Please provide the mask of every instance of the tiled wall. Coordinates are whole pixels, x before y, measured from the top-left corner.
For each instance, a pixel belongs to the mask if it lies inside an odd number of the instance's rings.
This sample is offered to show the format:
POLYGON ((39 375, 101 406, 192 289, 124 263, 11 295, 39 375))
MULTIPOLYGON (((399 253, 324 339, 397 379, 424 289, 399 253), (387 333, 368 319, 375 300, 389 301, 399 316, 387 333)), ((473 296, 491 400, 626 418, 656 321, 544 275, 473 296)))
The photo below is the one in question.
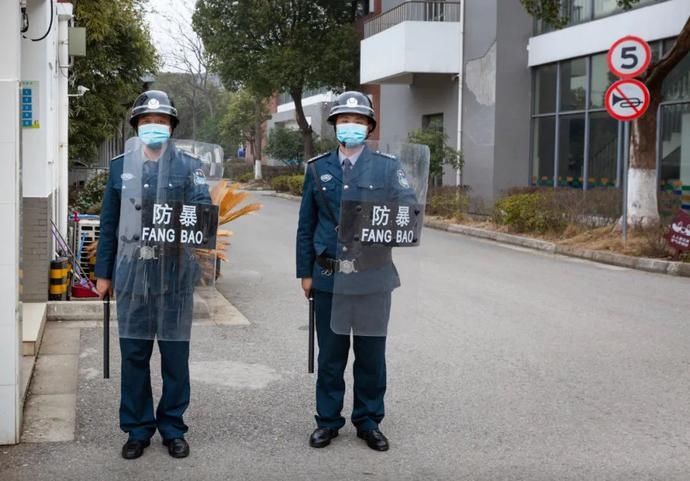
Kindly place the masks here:
POLYGON ((53 213, 53 194, 46 198, 23 198, 22 225, 22 242, 23 256, 22 260, 23 278, 23 290, 22 301, 27 302, 44 302, 48 300, 50 260, 52 259, 52 243, 50 223, 53 213))

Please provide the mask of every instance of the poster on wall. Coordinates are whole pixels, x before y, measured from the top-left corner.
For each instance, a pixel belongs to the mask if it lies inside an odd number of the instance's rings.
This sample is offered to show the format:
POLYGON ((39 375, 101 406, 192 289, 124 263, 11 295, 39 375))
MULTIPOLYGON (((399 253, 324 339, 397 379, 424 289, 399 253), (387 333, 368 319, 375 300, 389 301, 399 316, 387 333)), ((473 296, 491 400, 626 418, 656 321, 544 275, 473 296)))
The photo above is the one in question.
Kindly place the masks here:
POLYGON ((40 127, 39 104, 39 81, 22 81, 20 88, 20 120, 22 128, 39 129, 40 127))

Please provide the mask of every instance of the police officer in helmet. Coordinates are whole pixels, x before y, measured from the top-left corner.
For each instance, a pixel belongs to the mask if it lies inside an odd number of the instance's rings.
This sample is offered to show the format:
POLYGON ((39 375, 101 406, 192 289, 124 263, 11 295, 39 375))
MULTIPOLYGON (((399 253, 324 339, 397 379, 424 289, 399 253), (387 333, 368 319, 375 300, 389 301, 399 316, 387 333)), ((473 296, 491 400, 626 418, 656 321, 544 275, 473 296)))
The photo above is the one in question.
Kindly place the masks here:
POLYGON ((359 306, 367 307, 354 315, 353 323, 367 316, 367 321, 387 323, 390 312, 391 293, 400 283, 388 249, 359 249, 341 240, 349 234, 340 230, 341 200, 347 198, 380 201, 395 197, 415 202, 414 193, 384 179, 395 178, 402 171, 399 161, 393 157, 370 150, 364 143, 376 126, 375 112, 369 98, 361 92, 350 91, 340 94, 331 109, 328 120, 334 127, 339 146, 337 150, 316 157, 308 161, 299 216, 296 247, 296 272, 305 295, 314 299, 317 339, 319 347, 316 392, 316 428, 310 436, 310 445, 315 448, 323 448, 331 443, 346 422, 341 413, 345 391, 344 375, 351 343, 354 351, 354 403, 351 419, 360 438, 374 451, 389 450, 389 441, 379 428, 384 416, 384 398, 386 387, 385 335, 359 335, 355 329, 351 335, 333 331, 331 319, 337 299, 335 277, 339 276, 352 286, 357 295, 351 297, 354 310, 359 306), (340 254, 356 256, 356 262, 347 260, 340 254), (361 276, 368 276, 369 281, 360 284, 361 276))
POLYGON ((139 96, 131 108, 130 123, 139 138, 134 140, 135 148, 112 160, 101 213, 100 234, 95 271, 98 291, 102 298, 114 288, 117 299, 119 339, 122 360, 121 375, 120 428, 129 435, 121 454, 126 460, 141 457, 157 429, 171 457, 182 458, 189 455, 189 446, 184 436, 188 429, 182 417, 190 402, 189 356, 189 333, 191 329, 193 288, 200 275, 200 270, 188 248, 149 246, 140 236, 144 215, 158 202, 178 200, 187 204, 211 204, 208 187, 200 177, 199 160, 176 149, 170 139, 179 121, 176 108, 166 92, 150 89, 139 96), (155 338, 160 350, 163 387, 161 398, 154 413, 149 365, 155 338))

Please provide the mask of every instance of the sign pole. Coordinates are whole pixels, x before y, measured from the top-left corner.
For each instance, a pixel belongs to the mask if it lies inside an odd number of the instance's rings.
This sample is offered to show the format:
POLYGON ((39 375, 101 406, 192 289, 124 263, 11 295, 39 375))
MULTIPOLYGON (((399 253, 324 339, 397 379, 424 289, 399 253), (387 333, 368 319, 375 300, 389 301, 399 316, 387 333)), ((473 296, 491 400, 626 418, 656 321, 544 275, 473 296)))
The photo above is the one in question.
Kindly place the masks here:
POLYGON ((623 146, 624 150, 623 155, 623 171, 622 175, 623 179, 623 195, 622 218, 622 231, 623 243, 627 242, 628 212, 628 193, 629 189, 628 174, 629 166, 630 144, 630 135, 629 137, 630 122, 623 122, 623 146))
POLYGON ((644 39, 632 35, 628 35, 616 41, 608 51, 607 60, 610 72, 620 78, 610 86, 605 95, 605 106, 608 113, 623 124, 623 128, 619 128, 619 141, 622 134, 623 148, 623 169, 621 176, 623 195, 622 218, 622 231, 623 243, 627 242, 629 181, 630 137, 630 122, 644 115, 650 103, 650 94, 646 84, 634 78, 642 74, 650 65, 652 55, 650 46, 644 39))

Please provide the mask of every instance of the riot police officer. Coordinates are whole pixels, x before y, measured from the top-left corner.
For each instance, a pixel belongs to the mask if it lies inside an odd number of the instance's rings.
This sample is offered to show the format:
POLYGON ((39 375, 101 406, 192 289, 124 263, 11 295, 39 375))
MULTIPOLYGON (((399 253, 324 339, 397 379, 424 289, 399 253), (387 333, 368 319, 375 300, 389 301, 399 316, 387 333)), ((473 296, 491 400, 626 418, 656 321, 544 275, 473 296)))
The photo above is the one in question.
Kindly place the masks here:
POLYGON ((360 243, 352 242, 352 233, 341 230, 341 201, 346 200, 382 200, 407 197, 407 201, 414 202, 414 194, 409 188, 399 161, 391 156, 370 150, 364 143, 376 126, 375 112, 369 98, 360 92, 350 91, 339 95, 331 109, 328 120, 334 127, 339 148, 310 160, 307 165, 297 233, 296 252, 297 275, 305 295, 314 299, 317 339, 319 348, 316 390, 317 427, 310 436, 310 445, 315 448, 327 447, 346 422, 341 413, 345 389, 344 375, 351 343, 354 351, 354 404, 351 419, 357 430, 357 434, 372 450, 387 451, 390 443, 379 427, 384 417, 384 397, 386 389, 385 329, 373 329, 373 334, 358 332, 357 323, 365 329, 373 325, 387 325, 391 304, 391 291, 401 285, 388 248, 363 248, 360 243), (345 329, 334 328, 334 315, 348 323, 345 329))
POLYGON ((138 137, 128 144, 125 154, 113 159, 102 205, 99 243, 95 270, 98 292, 104 297, 113 287, 116 293, 121 357, 121 397, 119 413, 121 429, 129 435, 122 449, 124 459, 137 459, 150 444, 150 439, 158 429, 171 457, 182 458, 189 455, 189 446, 184 437, 188 429, 182 417, 190 402, 189 353, 189 337, 193 312, 192 295, 200 270, 188 248, 177 245, 164 246, 151 244, 141 237, 144 214, 155 208, 169 215, 166 209, 175 202, 211 204, 210 195, 197 159, 176 149, 170 138, 179 121, 174 103, 164 91, 151 90, 143 93, 134 101, 129 120, 138 137), (155 338, 161 355, 163 389, 161 399, 154 414, 149 365, 155 338))

